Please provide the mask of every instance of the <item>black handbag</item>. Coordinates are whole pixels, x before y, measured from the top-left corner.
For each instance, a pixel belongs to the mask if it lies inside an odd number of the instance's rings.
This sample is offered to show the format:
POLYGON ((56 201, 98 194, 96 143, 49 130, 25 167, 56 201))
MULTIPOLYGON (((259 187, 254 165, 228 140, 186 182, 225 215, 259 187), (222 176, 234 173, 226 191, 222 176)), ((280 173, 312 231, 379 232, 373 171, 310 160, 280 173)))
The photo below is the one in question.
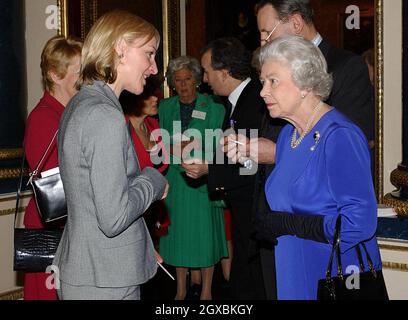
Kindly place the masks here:
POLYGON ((14 233, 14 271, 33 272, 45 272, 48 266, 52 265, 53 260, 61 238, 63 231, 62 229, 54 229, 50 230, 46 229, 31 229, 15 228, 14 233))
POLYGON ((374 266, 364 243, 364 241, 355 247, 357 256, 359 261, 360 273, 348 275, 344 275, 342 269, 340 246, 341 217, 339 216, 336 222, 336 228, 334 237, 332 250, 325 278, 318 281, 318 285, 317 300, 388 300, 388 295, 382 271, 378 271, 374 269, 374 266), (370 270, 364 273, 364 264, 361 252, 360 244, 366 255, 370 270), (337 277, 331 277, 331 273, 334 255, 336 255, 337 265, 337 277), (358 277, 359 283, 359 288, 353 288, 353 285, 349 285, 358 277), (354 277, 350 279, 349 277, 354 277))
POLYGON ((67 217, 67 208, 64 190, 62 180, 59 172, 46 177, 39 178, 37 176, 40 167, 55 139, 58 132, 58 129, 40 160, 35 170, 30 174, 30 178, 27 184, 31 184, 35 199, 39 214, 44 224, 52 222, 67 217))
POLYGON ((34 229, 16 228, 16 222, 19 209, 19 201, 21 192, 21 188, 23 176, 23 170, 25 157, 24 153, 20 176, 20 180, 17 192, 14 225, 14 260, 13 271, 33 272, 42 272, 46 271, 47 267, 51 265, 61 238, 63 230, 59 228, 57 229, 34 229))

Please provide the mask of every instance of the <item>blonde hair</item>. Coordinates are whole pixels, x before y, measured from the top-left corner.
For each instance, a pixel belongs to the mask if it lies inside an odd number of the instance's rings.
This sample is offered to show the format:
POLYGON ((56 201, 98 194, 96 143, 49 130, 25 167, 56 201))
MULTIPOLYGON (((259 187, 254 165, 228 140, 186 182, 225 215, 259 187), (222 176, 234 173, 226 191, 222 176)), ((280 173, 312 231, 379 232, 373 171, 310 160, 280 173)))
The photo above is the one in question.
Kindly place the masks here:
POLYGON ((123 39, 128 45, 138 39, 142 39, 145 41, 140 45, 142 46, 149 42, 154 37, 158 43, 161 38, 156 28, 151 24, 138 16, 125 11, 115 10, 104 15, 98 19, 91 29, 85 40, 82 53, 82 71, 76 86, 79 87, 84 84, 92 84, 95 80, 103 81, 110 84, 115 82, 117 77, 117 66, 120 58, 115 49, 119 41, 123 39))
POLYGON ((42 80, 44 89, 51 92, 54 86, 54 82, 51 77, 50 72, 54 72, 61 79, 65 77, 67 70, 73 59, 77 56, 81 57, 82 44, 81 42, 71 37, 67 38, 60 36, 55 36, 49 39, 45 45, 41 55, 41 61, 40 65, 42 74, 42 80))

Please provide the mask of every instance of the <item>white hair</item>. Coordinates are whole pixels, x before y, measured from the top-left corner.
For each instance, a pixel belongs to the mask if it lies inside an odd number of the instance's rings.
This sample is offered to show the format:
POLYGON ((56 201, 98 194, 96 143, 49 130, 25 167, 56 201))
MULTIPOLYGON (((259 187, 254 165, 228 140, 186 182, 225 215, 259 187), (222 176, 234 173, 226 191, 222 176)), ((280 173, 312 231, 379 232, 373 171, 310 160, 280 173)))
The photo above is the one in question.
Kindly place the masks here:
POLYGON ((202 71, 201 66, 197 59, 189 56, 181 56, 170 60, 167 70, 166 75, 167 81, 169 86, 174 86, 173 79, 174 73, 180 70, 185 69, 191 71, 194 78, 198 86, 201 84, 202 75, 202 71))
POLYGON ((294 83, 302 90, 311 90, 317 96, 321 97, 322 100, 326 100, 331 92, 333 81, 331 75, 327 73, 327 64, 325 59, 319 48, 309 41, 299 36, 282 36, 272 41, 261 48, 259 59, 260 67, 266 62, 272 60, 282 63, 289 67, 294 83))

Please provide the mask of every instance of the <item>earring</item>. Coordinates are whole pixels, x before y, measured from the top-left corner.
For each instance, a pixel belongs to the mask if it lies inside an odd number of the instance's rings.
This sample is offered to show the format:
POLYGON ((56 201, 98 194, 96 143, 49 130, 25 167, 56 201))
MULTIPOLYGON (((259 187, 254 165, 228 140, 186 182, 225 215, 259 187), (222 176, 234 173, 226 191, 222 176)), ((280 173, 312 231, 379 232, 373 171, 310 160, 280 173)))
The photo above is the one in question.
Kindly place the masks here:
POLYGON ((301 97, 303 100, 306 96, 306 94, 304 93, 303 94, 302 92, 301 97))
POLYGON ((123 52, 119 55, 118 55, 121 60, 124 56, 123 52))

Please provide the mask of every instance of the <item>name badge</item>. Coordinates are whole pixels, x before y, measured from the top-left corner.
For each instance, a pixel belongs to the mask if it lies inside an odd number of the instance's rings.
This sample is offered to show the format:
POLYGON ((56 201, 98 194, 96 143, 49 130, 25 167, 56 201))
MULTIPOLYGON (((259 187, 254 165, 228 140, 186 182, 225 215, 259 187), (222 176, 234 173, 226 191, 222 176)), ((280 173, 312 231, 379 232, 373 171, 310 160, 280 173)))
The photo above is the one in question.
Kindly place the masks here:
POLYGON ((206 119, 206 112, 205 112, 194 110, 192 114, 192 117, 197 119, 204 120, 206 119))

